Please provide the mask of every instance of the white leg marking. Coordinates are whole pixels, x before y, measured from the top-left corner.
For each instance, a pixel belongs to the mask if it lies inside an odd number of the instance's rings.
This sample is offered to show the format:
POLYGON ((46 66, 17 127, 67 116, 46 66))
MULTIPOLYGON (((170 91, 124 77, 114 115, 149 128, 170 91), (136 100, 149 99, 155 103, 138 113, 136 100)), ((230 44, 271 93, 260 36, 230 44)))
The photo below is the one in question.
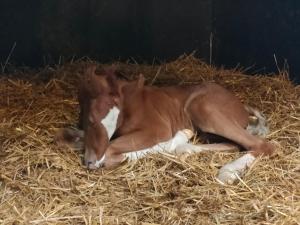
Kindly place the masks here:
POLYGON ((97 167, 98 168, 103 165, 103 163, 105 159, 105 153, 100 160, 96 160, 95 165, 94 163, 95 167, 97 167))
POLYGON ((209 144, 196 144, 186 143, 176 147, 176 154, 181 154, 185 153, 190 154, 197 153, 205 151, 226 151, 237 150, 237 149, 236 145, 229 144, 227 143, 209 144))
POLYGON ((253 163, 255 159, 255 158, 252 154, 248 153, 243 156, 232 162, 225 165, 220 169, 217 179, 222 183, 233 184, 237 177, 242 175, 247 167, 251 166, 253 163))
POLYGON ((138 151, 125 153, 125 155, 129 161, 134 160, 145 157, 148 153, 156 153, 163 152, 174 153, 177 147, 178 146, 187 143, 191 137, 191 131, 186 129, 187 130, 182 130, 177 132, 173 138, 168 141, 159 143, 158 144, 146 149, 140 150, 138 151))
POLYGON ((114 133, 116 129, 118 118, 120 111, 115 105, 114 107, 110 109, 110 110, 104 119, 101 120, 101 122, 106 129, 109 139, 111 138, 114 133))
POLYGON ((185 154, 183 153, 191 154, 204 151, 203 147, 201 146, 188 143, 183 143, 185 144, 180 144, 180 145, 176 147, 175 152, 175 154, 185 154))

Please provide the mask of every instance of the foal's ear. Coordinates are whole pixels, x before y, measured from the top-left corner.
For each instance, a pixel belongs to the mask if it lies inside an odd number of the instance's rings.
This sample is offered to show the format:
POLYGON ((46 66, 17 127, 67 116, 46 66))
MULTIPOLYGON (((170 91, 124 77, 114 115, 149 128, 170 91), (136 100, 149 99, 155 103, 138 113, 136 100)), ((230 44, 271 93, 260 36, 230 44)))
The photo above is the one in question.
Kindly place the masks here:
POLYGON ((90 65, 89 65, 86 70, 85 73, 85 77, 89 78, 95 75, 95 73, 97 66, 94 64, 90 65))
POLYGON ((119 88, 117 79, 116 70, 116 65, 113 65, 104 69, 106 77, 107 82, 110 89, 110 94, 113 96, 118 97, 119 95, 119 88))
POLYGON ((80 85, 81 89, 82 92, 91 97, 95 97, 99 95, 103 89, 107 88, 108 86, 106 79, 104 77, 96 75, 96 70, 97 66, 95 65, 90 65, 86 70, 83 78, 80 85))
POLYGON ((104 68, 104 72, 106 76, 116 77, 117 66, 114 64, 111 65, 111 66, 104 68))
POLYGON ((109 85, 110 85, 110 87, 114 88, 117 84, 116 66, 117 65, 112 64, 114 65, 111 65, 111 66, 104 69, 106 77, 107 80, 109 85))
POLYGON ((145 79, 143 74, 139 74, 139 77, 137 81, 137 88, 140 89, 144 87, 145 79))

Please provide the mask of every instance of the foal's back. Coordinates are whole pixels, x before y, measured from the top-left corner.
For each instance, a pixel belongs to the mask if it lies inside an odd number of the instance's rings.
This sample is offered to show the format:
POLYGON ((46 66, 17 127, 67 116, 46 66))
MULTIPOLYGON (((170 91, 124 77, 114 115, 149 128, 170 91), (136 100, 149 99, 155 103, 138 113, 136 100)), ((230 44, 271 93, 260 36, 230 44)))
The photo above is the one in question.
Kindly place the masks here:
POLYGON ((124 98, 123 111, 124 116, 122 126, 118 129, 119 136, 137 129, 161 129, 163 126, 168 128, 173 136, 178 130, 187 129, 193 129, 193 125, 189 113, 187 109, 190 103, 197 97, 198 99, 198 103, 201 104, 201 98, 206 99, 215 92, 211 89, 215 86, 220 87, 217 85, 208 83, 204 83, 199 85, 179 86, 155 87, 157 86, 144 86, 141 88, 135 88, 131 85, 125 85, 122 90, 123 100, 124 98))

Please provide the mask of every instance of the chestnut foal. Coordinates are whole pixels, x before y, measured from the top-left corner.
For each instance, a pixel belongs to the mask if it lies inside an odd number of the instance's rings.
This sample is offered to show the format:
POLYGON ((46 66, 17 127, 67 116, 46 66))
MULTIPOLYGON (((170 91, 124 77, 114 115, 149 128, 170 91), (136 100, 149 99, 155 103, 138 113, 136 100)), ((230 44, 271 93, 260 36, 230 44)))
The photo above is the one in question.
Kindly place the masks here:
POLYGON ((240 158, 222 167, 217 177, 220 182, 232 184, 252 163, 258 155, 270 155, 274 150, 274 146, 253 134, 264 136, 268 131, 264 117, 256 110, 243 104, 230 92, 217 84, 211 83, 189 86, 174 86, 166 87, 144 86, 144 79, 141 75, 138 80, 129 82, 117 79, 114 71, 108 69, 101 75, 95 75, 96 66, 90 66, 82 80, 79 92, 79 101, 81 110, 80 117, 80 123, 83 130, 77 130, 64 129, 57 134, 56 138, 59 142, 78 143, 84 142, 85 153, 84 158, 85 165, 90 169, 96 169, 101 166, 109 167, 118 165, 125 160, 135 160, 144 156, 148 153, 165 152, 176 154, 189 153, 195 153, 207 150, 219 151, 232 150, 233 145, 223 143, 195 145, 188 143, 189 139, 193 136, 193 132, 199 130, 203 132, 221 136, 240 145, 249 151, 240 158), (255 123, 249 123, 250 116, 255 117, 255 123))

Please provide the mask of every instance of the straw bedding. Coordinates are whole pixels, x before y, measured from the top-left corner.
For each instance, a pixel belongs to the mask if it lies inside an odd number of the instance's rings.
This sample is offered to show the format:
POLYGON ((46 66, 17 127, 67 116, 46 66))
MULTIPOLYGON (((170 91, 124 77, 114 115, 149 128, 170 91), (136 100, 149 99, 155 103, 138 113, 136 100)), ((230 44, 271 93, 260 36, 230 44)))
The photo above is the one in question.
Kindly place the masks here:
POLYGON ((147 79, 148 84, 171 84, 198 83, 204 80, 215 81, 230 89, 244 102, 261 109, 268 118, 271 132, 267 138, 277 146, 276 154, 270 158, 260 158, 239 183, 221 186, 215 179, 219 167, 243 154, 235 152, 202 153, 182 159, 166 155, 153 155, 130 164, 126 163, 113 170, 88 171, 82 164, 82 152, 65 147, 58 147, 53 141, 53 136, 58 128, 76 125, 78 117, 78 104, 76 98, 76 87, 78 79, 87 63, 82 61, 65 65, 57 68, 47 68, 38 72, 15 72, 14 76, 1 77, 0 83, 0 224, 141 224, 145 225, 172 224, 300 224, 300 87, 294 85, 289 81, 285 72, 272 76, 246 76, 242 71, 218 69, 207 65, 192 56, 184 56, 173 62, 157 66, 130 64, 118 64, 120 70, 125 77, 132 79, 142 72, 147 79))

